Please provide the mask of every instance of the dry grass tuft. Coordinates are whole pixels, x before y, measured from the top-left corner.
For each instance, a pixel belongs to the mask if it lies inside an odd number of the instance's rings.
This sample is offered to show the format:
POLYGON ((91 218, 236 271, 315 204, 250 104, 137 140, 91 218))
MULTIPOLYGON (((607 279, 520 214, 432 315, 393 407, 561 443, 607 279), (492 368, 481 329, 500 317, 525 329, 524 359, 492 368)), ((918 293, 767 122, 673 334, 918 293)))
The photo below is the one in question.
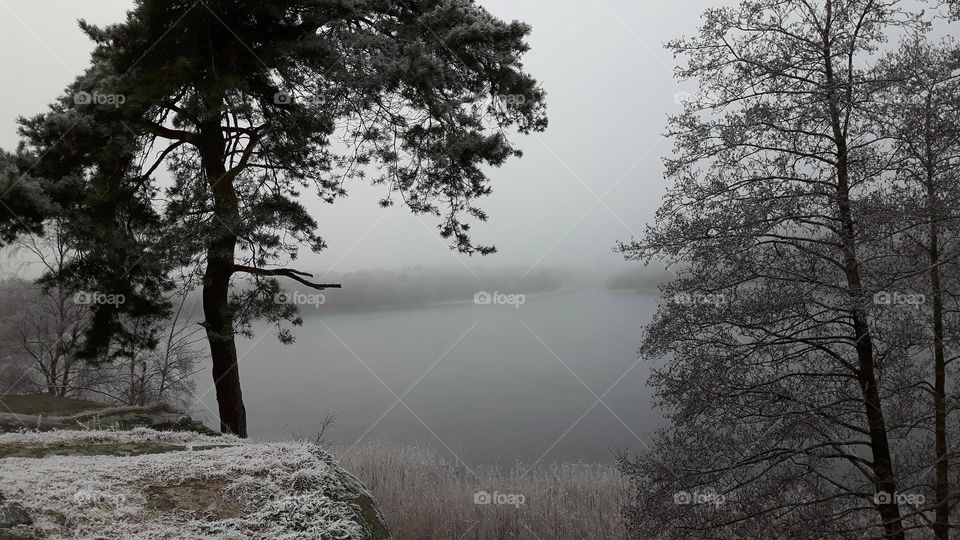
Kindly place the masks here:
POLYGON ((525 475, 522 465, 506 469, 494 466, 474 467, 472 473, 428 447, 397 446, 383 443, 365 443, 344 456, 343 449, 331 451, 345 469, 358 476, 374 494, 395 538, 428 540, 439 539, 488 540, 511 538, 538 539, 610 539, 627 537, 619 512, 628 484, 613 466, 573 464, 541 466, 525 475), (505 495, 522 495, 525 499, 522 505, 474 503, 475 494, 480 491, 505 495))

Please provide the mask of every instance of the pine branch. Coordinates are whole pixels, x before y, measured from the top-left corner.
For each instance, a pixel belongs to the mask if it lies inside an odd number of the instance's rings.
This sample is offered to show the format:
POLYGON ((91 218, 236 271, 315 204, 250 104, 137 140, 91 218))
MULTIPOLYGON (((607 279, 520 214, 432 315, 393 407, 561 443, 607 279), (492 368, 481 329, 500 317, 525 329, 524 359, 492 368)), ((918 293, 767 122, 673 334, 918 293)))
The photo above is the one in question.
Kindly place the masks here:
POLYGON ((277 276, 290 278, 316 290, 324 290, 330 288, 342 288, 342 284, 318 284, 310 281, 304 278, 313 278, 313 274, 308 273, 292 269, 265 269, 242 265, 234 265, 234 272, 243 272, 255 275, 264 276, 277 276))

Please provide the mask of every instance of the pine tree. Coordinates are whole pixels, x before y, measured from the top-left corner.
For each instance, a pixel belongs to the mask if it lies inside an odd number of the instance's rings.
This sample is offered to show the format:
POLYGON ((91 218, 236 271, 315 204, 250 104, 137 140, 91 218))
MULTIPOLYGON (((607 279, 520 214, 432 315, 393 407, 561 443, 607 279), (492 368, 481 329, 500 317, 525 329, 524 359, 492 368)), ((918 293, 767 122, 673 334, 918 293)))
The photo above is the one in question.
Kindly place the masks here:
MULTIPOLYGON (((26 125, 36 156, 57 148, 88 156, 87 144, 97 153, 90 165, 112 181, 113 201, 140 202, 161 190, 156 172, 166 166, 175 178, 158 223, 151 215, 141 230, 162 230, 163 235, 150 234, 150 253, 163 254, 162 263, 202 269, 204 322, 211 353, 222 431, 247 435, 234 335, 250 332, 253 319, 300 324, 295 306, 275 302, 281 276, 322 291, 327 285, 314 282, 310 274, 286 266, 304 245, 317 252, 326 246, 302 200, 306 190, 331 203, 346 194, 349 180, 365 178, 384 189, 383 207, 400 200, 414 212, 439 217, 441 235, 462 253, 492 254, 494 247, 475 244, 470 237, 471 221, 487 220, 475 201, 491 191, 485 167, 500 165, 521 153, 508 141, 507 128, 524 133, 545 129, 544 93, 520 65, 529 26, 500 21, 470 0, 353 1, 329 0, 213 0, 202 2, 139 0, 124 22, 103 28, 81 24, 97 45, 91 69, 68 93, 58 109, 26 125), (95 140, 75 140, 57 115, 77 115, 106 135, 95 140), (107 152, 121 139, 123 151, 107 152), (57 135, 66 135, 70 144, 58 143, 57 135), (240 277, 249 282, 237 288, 240 277)), ((163 267, 139 262, 144 277, 162 275, 163 267)), ((61 183, 69 176, 55 171, 38 177, 61 183)), ((288 328, 281 329, 280 339, 292 340, 288 328)))

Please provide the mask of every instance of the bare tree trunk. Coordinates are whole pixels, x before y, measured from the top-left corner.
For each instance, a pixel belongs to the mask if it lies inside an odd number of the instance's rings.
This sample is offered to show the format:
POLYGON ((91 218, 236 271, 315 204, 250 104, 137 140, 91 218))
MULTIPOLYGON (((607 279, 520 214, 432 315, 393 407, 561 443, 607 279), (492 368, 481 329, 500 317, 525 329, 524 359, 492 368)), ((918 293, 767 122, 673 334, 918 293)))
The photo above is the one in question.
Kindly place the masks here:
POLYGON ((132 358, 130 361, 127 385, 127 394, 126 399, 128 405, 135 405, 134 387, 135 375, 135 364, 132 358))
POLYGON ((71 360, 67 358, 64 363, 64 368, 60 380, 58 384, 58 395, 62 397, 66 397, 69 387, 70 376, 71 370, 71 360))
POLYGON ((223 163, 224 142, 219 119, 201 126, 199 146, 208 183, 214 198, 214 224, 220 230, 207 249, 207 266, 204 277, 202 294, 206 333, 209 343, 213 367, 212 373, 215 385, 222 432, 247 437, 246 417, 237 363, 238 359, 234 336, 234 321, 229 306, 229 291, 231 278, 234 272, 237 237, 232 228, 239 221, 239 208, 232 177, 228 174, 223 163))
MULTIPOLYGON (((836 149, 837 195, 837 211, 843 234, 842 242, 845 272, 852 305, 850 316, 853 324, 858 367, 857 376, 861 389, 869 433, 876 492, 890 495, 878 508, 888 538, 901 540, 905 538, 899 507, 896 502, 896 481, 885 419, 876 378, 873 341, 863 306, 866 300, 863 288, 857 251, 857 232, 850 203, 850 167, 846 128, 840 107, 842 85, 836 79, 833 69, 833 55, 827 33, 824 33, 824 54, 828 99, 827 105, 836 149)), ((832 4, 827 2, 827 27, 831 24, 832 4)))
POLYGON ((51 359, 51 364, 48 371, 45 373, 47 392, 48 395, 55 396, 57 395, 57 379, 56 374, 58 366, 57 365, 57 359, 54 355, 51 359))
MULTIPOLYGON (((880 514, 888 538, 903 540, 905 536, 901 520, 901 516, 895 496, 897 488, 890 448, 887 428, 875 373, 873 340, 864 314, 859 306, 864 302, 861 279, 855 253, 855 243, 849 235, 853 232, 852 227, 847 231, 849 238, 844 240, 848 245, 849 252, 846 256, 848 285, 855 306, 852 315, 858 363, 858 379, 862 392, 870 439, 870 445, 873 455, 872 468, 876 478, 876 492, 891 495, 886 498, 888 502, 878 505, 880 514)), ((845 229, 849 220, 849 200, 841 194, 841 209, 841 218, 845 223, 845 229)), ((845 185, 846 181, 841 181, 841 186, 845 185)))
MULTIPOLYGON (((934 372, 935 376, 934 391, 935 415, 936 493, 935 521, 933 527, 934 533, 937 539, 944 540, 949 537, 949 519, 950 515, 949 496, 949 463, 947 446, 946 419, 946 366, 945 353, 942 290, 940 265, 939 227, 937 221, 937 214, 931 212, 929 229, 930 239, 930 249, 929 253, 934 345, 934 372)), ((935 200, 936 196, 933 181, 933 172, 928 166, 928 183, 927 187, 928 207, 931 211, 936 208, 935 200)))

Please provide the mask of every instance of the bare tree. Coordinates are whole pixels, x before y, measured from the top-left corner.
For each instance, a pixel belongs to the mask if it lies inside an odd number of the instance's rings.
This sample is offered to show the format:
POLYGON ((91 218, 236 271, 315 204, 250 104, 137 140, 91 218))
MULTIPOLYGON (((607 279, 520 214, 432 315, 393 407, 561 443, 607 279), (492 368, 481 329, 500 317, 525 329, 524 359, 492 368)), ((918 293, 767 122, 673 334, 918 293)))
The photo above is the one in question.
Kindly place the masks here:
MULTIPOLYGON (((194 286, 186 283, 169 298, 176 306, 170 319, 164 323, 161 341, 155 349, 141 349, 128 358, 120 358, 109 364, 99 366, 86 385, 94 392, 116 403, 140 406, 164 403, 186 410, 191 405, 195 387, 195 378, 205 357, 201 350, 203 339, 203 329, 198 323, 196 301, 192 302, 189 292, 194 286)), ((130 321, 133 326, 138 321, 130 321)))
POLYGON ((923 369, 905 342, 886 339, 872 323, 876 311, 875 296, 887 282, 873 273, 887 258, 891 233, 876 223, 875 204, 889 160, 871 113, 879 86, 869 65, 874 54, 894 31, 919 27, 919 19, 896 0, 752 0, 733 7, 707 10, 699 35, 668 45, 685 62, 678 75, 699 81, 702 90, 671 123, 669 133, 676 142, 675 156, 667 161, 667 174, 675 182, 646 237, 620 247, 629 259, 664 259, 680 268, 680 277, 663 288, 667 300, 648 329, 641 352, 651 358, 667 357, 665 366, 655 370, 651 380, 673 422, 650 453, 621 462, 634 483, 635 501, 625 510, 633 530, 655 536, 671 530, 676 537, 855 537, 879 529, 886 538, 904 539, 908 531, 928 527, 921 506, 904 504, 913 494, 915 467, 899 457, 910 453, 909 424, 923 413, 910 398, 923 369))
MULTIPOLYGON (((89 307, 76 301, 75 294, 63 287, 35 285, 25 292, 26 296, 16 310, 19 315, 15 324, 20 349, 33 361, 31 367, 40 375, 44 389, 49 395, 64 396, 76 394, 77 390, 74 379, 82 368, 83 361, 76 356, 89 316, 89 307)), ((53 222, 45 236, 24 236, 16 244, 16 249, 29 255, 32 262, 41 266, 46 273, 57 274, 63 270, 74 255, 74 251, 69 245, 58 224, 53 222)))
POLYGON ((919 281, 916 287, 924 299, 927 333, 920 352, 932 355, 932 376, 923 378, 921 387, 932 399, 932 425, 927 428, 934 433, 935 503, 934 535, 939 539, 949 538, 950 524, 950 498, 948 417, 958 406, 950 400, 947 385, 947 368, 957 357, 947 358, 950 348, 958 342, 956 320, 951 324, 950 313, 958 313, 955 273, 951 274, 960 256, 958 217, 960 210, 960 62, 956 41, 949 39, 937 45, 930 44, 924 34, 907 39, 903 47, 878 67, 879 79, 886 85, 876 115, 880 129, 891 141, 892 166, 895 172, 891 192, 899 195, 894 204, 900 206, 897 237, 901 262, 896 265, 901 282, 919 281))
POLYGON ((0 335, 10 356, 6 361, 11 378, 10 386, 16 382, 21 392, 41 392, 63 397, 87 398, 116 404, 139 405, 164 403, 184 408, 191 403, 195 382, 194 377, 204 356, 199 349, 203 331, 191 306, 189 291, 195 287, 195 277, 179 276, 183 285, 168 296, 177 305, 170 319, 162 322, 160 330, 140 326, 158 324, 153 320, 130 319, 125 323, 134 333, 156 333, 162 337, 155 348, 141 347, 109 361, 89 361, 78 356, 91 315, 89 303, 91 294, 71 292, 57 280, 78 255, 57 222, 49 224, 43 236, 20 237, 12 252, 26 260, 24 271, 39 264, 46 278, 35 284, 21 279, 5 281, 2 302, 7 316, 0 320, 0 335))

